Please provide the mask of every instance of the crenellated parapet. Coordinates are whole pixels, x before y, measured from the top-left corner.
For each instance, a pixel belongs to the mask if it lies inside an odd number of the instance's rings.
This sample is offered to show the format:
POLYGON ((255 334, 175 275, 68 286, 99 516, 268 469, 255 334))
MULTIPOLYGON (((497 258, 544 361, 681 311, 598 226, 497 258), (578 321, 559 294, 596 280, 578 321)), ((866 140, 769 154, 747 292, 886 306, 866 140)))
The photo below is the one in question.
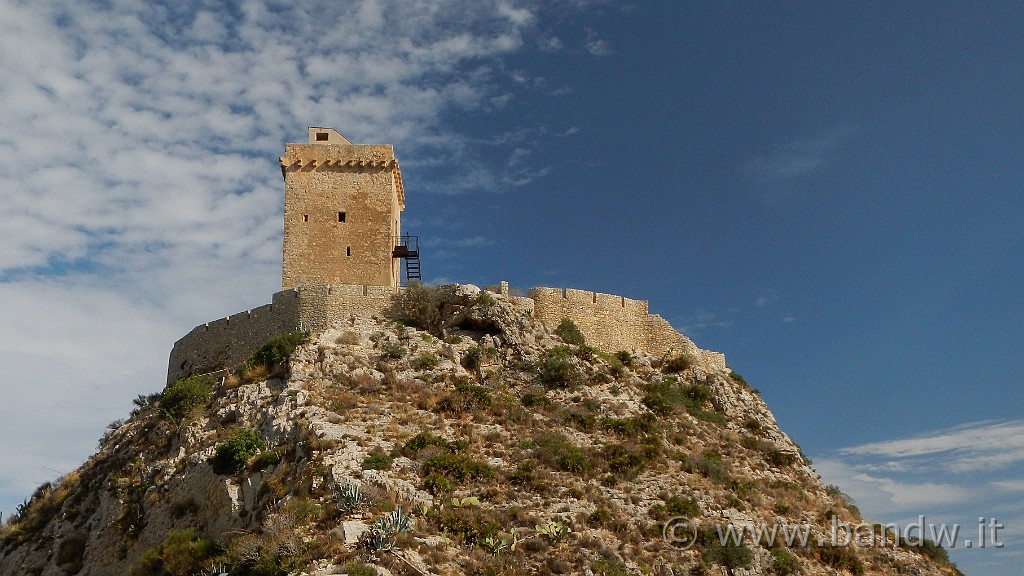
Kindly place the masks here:
POLYGON ((615 295, 572 289, 550 288, 534 288, 527 293, 534 303, 534 317, 542 322, 547 330, 554 330, 564 318, 569 318, 578 326, 590 345, 606 351, 631 350, 640 350, 657 355, 691 354, 708 368, 726 370, 724 354, 700 349, 689 339, 679 333, 662 317, 650 314, 647 301, 630 299, 615 295))
POLYGON ((405 195, 398 163, 395 157, 393 146, 389 145, 319 144, 286 144, 285 155, 279 158, 282 175, 286 178, 289 173, 344 173, 387 174, 393 177, 400 205, 404 208, 405 195))

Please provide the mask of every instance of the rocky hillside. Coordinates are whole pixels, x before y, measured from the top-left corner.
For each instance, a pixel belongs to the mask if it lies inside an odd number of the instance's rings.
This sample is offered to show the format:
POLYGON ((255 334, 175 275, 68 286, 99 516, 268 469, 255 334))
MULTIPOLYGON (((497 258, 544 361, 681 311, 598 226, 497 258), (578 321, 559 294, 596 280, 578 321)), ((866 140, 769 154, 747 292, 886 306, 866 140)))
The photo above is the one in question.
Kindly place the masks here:
POLYGON ((140 398, 130 419, 112 426, 98 452, 77 471, 40 488, 1 531, 0 572, 5 575, 223 574, 240 575, 329 574, 687 574, 958 574, 940 547, 910 542, 886 546, 832 545, 832 523, 862 523, 856 508, 837 488, 823 486, 798 448, 779 428, 761 398, 738 374, 709 369, 693 356, 652 357, 638 351, 592 350, 570 322, 549 334, 514 300, 465 286, 452 290, 422 288, 405 292, 392 319, 353 319, 322 333, 276 338, 235 371, 180 380, 157 395, 140 398), (722 543, 719 531, 774 525, 810 532, 806 545, 777 536, 722 543))

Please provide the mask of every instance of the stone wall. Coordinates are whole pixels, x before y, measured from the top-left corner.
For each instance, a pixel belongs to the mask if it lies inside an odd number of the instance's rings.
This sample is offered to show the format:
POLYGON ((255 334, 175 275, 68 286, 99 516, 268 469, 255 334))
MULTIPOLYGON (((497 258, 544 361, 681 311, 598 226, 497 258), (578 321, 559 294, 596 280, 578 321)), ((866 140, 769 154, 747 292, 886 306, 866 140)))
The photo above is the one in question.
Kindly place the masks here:
POLYGON ((239 365, 257 348, 272 337, 297 330, 299 302, 296 291, 285 291, 274 294, 272 304, 266 305, 219 320, 197 326, 174 344, 170 356, 168 368, 168 382, 193 374, 199 374, 239 365))
POLYGON ((534 317, 542 322, 547 330, 552 331, 557 327, 563 318, 569 318, 578 326, 590 345, 607 352, 623 350, 642 350, 655 355, 675 355, 686 352, 693 355, 708 368, 726 370, 724 354, 699 349, 693 342, 673 329, 669 323, 659 316, 650 314, 647 301, 628 299, 620 296, 573 289, 547 288, 534 288, 529 291, 529 296, 534 302, 534 317))
POLYGON ((297 291, 298 301, 299 330, 310 332, 320 332, 339 322, 355 317, 365 317, 380 316, 389 304, 391 298, 399 289, 382 286, 358 285, 311 286, 297 291))
MULTIPOLYGON (((271 304, 198 326, 174 344, 169 361, 168 382, 193 374, 206 373, 240 365, 261 345, 272 337, 295 331, 320 332, 339 322, 355 317, 381 316, 393 296, 400 289, 382 286, 338 284, 287 290, 274 294, 271 304)), ((649 314, 647 301, 633 300, 613 295, 572 289, 534 288, 529 291, 529 298, 512 298, 515 304, 538 319, 548 331, 553 331, 564 318, 569 318, 581 329, 589 344, 604 351, 641 350, 658 355, 693 354, 708 369, 726 369, 724 354, 699 349, 694 343, 674 330, 661 316, 649 314)), ((494 289, 496 293, 508 295, 507 283, 494 289)))
POLYGON ((272 337, 295 331, 319 332, 338 322, 355 316, 366 317, 381 314, 396 289, 378 286, 352 285, 334 285, 282 291, 273 295, 272 304, 267 305, 198 326, 175 343, 170 354, 168 369, 168 383, 190 375, 211 372, 240 365, 260 346, 272 337))

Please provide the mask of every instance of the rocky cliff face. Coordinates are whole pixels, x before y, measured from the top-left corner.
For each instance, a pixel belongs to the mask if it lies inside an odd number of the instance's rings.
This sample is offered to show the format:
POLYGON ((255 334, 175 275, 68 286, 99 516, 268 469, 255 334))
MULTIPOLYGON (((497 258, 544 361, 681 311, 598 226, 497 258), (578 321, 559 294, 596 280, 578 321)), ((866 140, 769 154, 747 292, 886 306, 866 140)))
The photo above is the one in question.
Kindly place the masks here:
POLYGON ((889 545, 832 545, 833 525, 863 523, 854 507, 835 487, 825 487, 753 389, 737 375, 702 363, 699 356, 653 357, 637 351, 591 350, 567 324, 552 335, 513 300, 464 287, 454 292, 412 292, 404 308, 406 320, 430 328, 430 332, 385 319, 354 319, 308 337, 281 363, 288 342, 268 346, 237 373, 179 380, 158 397, 140 398, 132 417, 107 435, 99 451, 76 472, 39 490, 1 534, 0 573, 8 575, 209 574, 606 574, 958 574, 935 546, 889 545), (783 535, 723 543, 718 533, 763 526, 797 532, 797 540, 787 544, 783 535))

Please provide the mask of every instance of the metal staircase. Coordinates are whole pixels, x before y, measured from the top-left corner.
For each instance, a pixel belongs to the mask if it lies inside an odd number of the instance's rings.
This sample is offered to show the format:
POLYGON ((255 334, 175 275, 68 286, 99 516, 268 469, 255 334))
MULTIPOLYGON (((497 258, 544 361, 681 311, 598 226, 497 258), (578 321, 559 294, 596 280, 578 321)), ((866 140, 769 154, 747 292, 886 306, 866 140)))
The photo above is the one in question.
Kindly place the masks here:
POLYGON ((405 285, 413 281, 418 282, 422 281, 421 274, 418 244, 418 236, 403 235, 395 238, 395 246, 393 252, 393 258, 402 258, 405 262, 405 285))

